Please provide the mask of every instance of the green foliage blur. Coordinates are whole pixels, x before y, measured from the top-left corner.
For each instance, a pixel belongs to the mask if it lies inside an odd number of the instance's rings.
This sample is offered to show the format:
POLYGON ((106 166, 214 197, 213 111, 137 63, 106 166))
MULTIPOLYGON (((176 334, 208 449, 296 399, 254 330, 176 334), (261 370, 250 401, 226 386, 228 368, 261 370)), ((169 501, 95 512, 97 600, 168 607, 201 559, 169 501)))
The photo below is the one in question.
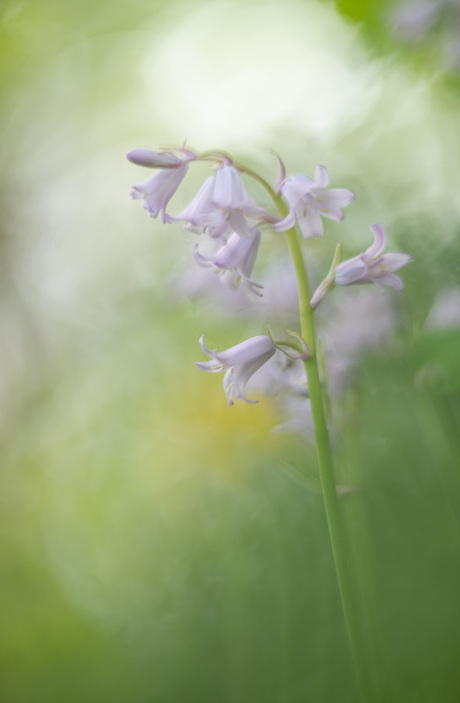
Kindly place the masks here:
MULTIPOLYGON (((270 315, 209 300, 201 278, 197 282, 189 236, 180 227, 165 229, 128 198, 129 188, 144 176, 123 157, 128 148, 188 141, 198 149, 224 148, 275 180, 277 167, 268 150, 279 151, 291 172, 313 173, 316 163, 327 164, 333 184, 350 186, 358 196, 340 226, 328 222, 323 240, 305 243, 308 264, 326 272, 337 240, 343 241, 347 258, 370 245, 369 224, 382 220, 388 228, 391 251, 409 252, 415 261, 400 273, 406 286, 400 297, 389 293, 399 325, 384 343, 355 353, 347 383, 334 398, 331 428, 341 504, 347 527, 362 623, 375 668, 376 699, 382 703, 458 703, 460 628, 460 437, 459 224, 460 152, 458 76, 440 63, 439 36, 413 47, 400 44, 390 30, 391 3, 288 1, 244 4, 186 0, 168 5, 143 0, 64 3, 53 0, 4 0, 0 5, 1 162, 0 289, 0 550, 2 630, 0 637, 1 703, 176 703, 323 703, 355 703, 357 696, 335 577, 311 435, 277 430, 285 419, 275 396, 260 397, 259 404, 227 406, 220 375, 206 376, 195 369, 201 333, 220 349, 263 331, 270 315)), ((260 255, 260 275, 269 274, 271 259, 284 256, 282 239, 269 234, 260 255)), ((177 202, 194 194, 198 182, 192 178, 177 202)), ((353 301, 354 290, 344 289, 331 295, 353 301)))

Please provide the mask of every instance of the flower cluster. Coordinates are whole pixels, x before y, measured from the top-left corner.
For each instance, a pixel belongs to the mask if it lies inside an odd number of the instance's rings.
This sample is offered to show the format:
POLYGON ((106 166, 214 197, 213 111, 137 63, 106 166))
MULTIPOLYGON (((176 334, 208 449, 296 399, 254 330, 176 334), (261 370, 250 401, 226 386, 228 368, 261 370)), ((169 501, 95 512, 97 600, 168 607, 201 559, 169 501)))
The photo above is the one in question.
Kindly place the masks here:
MULTIPOLYGON (((143 200, 143 205, 153 219, 159 216, 164 224, 181 223, 188 231, 207 237, 215 251, 209 255, 202 254, 196 242, 194 248, 195 261, 201 266, 212 268, 226 277, 236 287, 242 281, 250 291, 260 296, 262 285, 251 279, 261 241, 261 227, 270 225, 274 232, 289 232, 296 227, 303 238, 323 236, 323 217, 341 223, 344 209, 355 200, 354 192, 345 188, 329 188, 329 175, 325 166, 317 166, 314 178, 301 174, 287 176, 282 162, 280 175, 274 187, 250 170, 234 163, 229 156, 221 152, 197 153, 184 147, 168 150, 133 149, 126 156, 132 163, 155 170, 155 174, 131 189, 131 198, 143 200), (175 215, 169 211, 169 204, 188 172, 190 164, 196 161, 212 162, 216 171, 206 179, 191 202, 175 215), (276 205, 282 203, 279 214, 272 214, 249 199, 242 181, 242 174, 253 177, 264 186, 276 205)), ((246 398, 246 383, 278 350, 293 359, 308 359, 310 352, 307 343, 299 335, 292 333, 296 341, 274 341, 270 333, 253 337, 222 352, 207 349, 202 336, 200 343, 202 350, 211 360, 195 364, 200 370, 211 372, 225 371, 224 388, 231 406, 236 398, 254 403, 246 398)), ((384 254, 386 235, 383 225, 375 224, 370 227, 374 235, 374 243, 364 252, 340 264, 341 248, 337 248, 330 270, 318 288, 309 304, 312 311, 335 285, 343 286, 370 283, 391 287, 400 292, 403 281, 394 273, 412 260, 407 254, 384 254)))

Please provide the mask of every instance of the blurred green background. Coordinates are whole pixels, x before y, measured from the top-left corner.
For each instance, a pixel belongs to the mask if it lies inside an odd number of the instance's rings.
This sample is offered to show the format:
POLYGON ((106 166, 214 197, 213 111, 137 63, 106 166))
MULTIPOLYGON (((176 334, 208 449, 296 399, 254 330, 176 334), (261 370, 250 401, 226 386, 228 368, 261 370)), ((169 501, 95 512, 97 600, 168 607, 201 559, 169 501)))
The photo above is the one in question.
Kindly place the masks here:
MULTIPOLYGON (((333 185, 351 187, 358 195, 340 227, 328 222, 323 240, 305 243, 314 281, 325 272, 339 236, 349 257, 370 245, 369 223, 384 221, 390 237, 389 250, 413 254, 402 295, 384 294, 398 324, 374 349, 353 347, 358 323, 367 331, 354 290, 336 291, 332 309, 343 338, 330 366, 347 353, 348 378, 335 398, 332 431, 341 499, 356 568, 356 590, 378 680, 376 700, 406 703, 457 703, 460 699, 460 465, 459 200, 460 178, 459 77, 442 63, 442 31, 411 45, 401 44, 391 31, 392 4, 348 1, 333 3, 287 0, 282 3, 124 0, 66 3, 55 0, 4 0, 0 3, 1 159, 0 292, 1 570, 2 630, 0 648, 2 703, 113 702, 354 703, 357 699, 331 557, 311 437, 272 429, 287 420, 277 398, 265 396, 258 405, 227 406, 220 376, 203 376, 193 365, 202 356, 196 340, 205 332, 211 346, 223 348, 262 331, 271 317, 269 306, 241 301, 223 306, 215 285, 207 298, 208 271, 195 270, 189 233, 153 221, 127 194, 146 174, 124 160, 129 148, 187 142, 198 150, 225 149, 274 180, 278 169, 269 149, 280 152, 289 171, 312 174, 317 163, 327 164, 333 185)), ((267 233, 262 244, 257 274, 269 277, 271 261, 285 255, 283 240, 267 233)), ((197 170, 174 200, 174 209, 194 193, 200 182, 197 170)), ((318 320, 328 330, 328 306, 318 320)))

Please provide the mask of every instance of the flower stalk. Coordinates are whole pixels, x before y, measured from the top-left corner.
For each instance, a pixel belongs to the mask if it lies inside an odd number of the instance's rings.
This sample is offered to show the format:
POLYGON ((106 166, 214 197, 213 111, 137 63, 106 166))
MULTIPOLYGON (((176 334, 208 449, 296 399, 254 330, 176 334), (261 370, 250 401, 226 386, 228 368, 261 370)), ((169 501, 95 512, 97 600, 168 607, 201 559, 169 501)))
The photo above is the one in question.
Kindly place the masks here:
MULTIPOLYGON (((343 521, 338 498, 323 395, 319 374, 318 359, 314 322, 314 309, 311 304, 310 288, 298 232, 295 226, 284 232, 297 279, 301 335, 309 349, 309 356, 303 360, 306 373, 314 430, 317 457, 327 522, 336 574, 344 618, 356 680, 362 702, 367 703, 376 699, 360 626, 360 621, 343 521)), ((256 180, 267 189, 282 217, 287 217, 288 209, 283 199, 258 175, 256 180)))

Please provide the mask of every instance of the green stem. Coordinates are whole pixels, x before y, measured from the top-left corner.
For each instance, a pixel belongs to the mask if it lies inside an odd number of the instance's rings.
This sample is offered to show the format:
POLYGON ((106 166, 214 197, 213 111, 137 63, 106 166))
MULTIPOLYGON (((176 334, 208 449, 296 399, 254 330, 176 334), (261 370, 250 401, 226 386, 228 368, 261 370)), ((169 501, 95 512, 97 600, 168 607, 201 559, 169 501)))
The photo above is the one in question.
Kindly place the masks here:
POLYGON ((359 616, 350 568, 349 557, 342 516, 338 500, 329 436, 324 408, 324 403, 318 368, 318 361, 314 328, 313 310, 310 304, 310 294, 307 274, 297 233, 294 228, 286 232, 287 242, 296 273, 298 285, 301 332, 311 352, 311 357, 304 361, 311 407, 321 485, 335 568, 345 622, 356 676, 362 699, 366 703, 373 699, 372 684, 367 664, 367 655, 363 646, 359 616))
MULTIPOLYGON (((294 227, 285 232, 287 242, 297 279, 301 333, 310 351, 310 357, 304 361, 306 372, 321 483, 326 515, 342 607, 357 682, 363 702, 368 703, 375 699, 374 689, 367 661, 367 655, 363 642, 358 611, 351 573, 351 569, 343 521, 338 499, 322 391, 319 375, 313 312, 307 272, 304 261, 297 231, 294 227)), ((250 169, 238 166, 240 170, 252 177, 267 190, 283 218, 287 213, 287 206, 264 179, 250 169)))

